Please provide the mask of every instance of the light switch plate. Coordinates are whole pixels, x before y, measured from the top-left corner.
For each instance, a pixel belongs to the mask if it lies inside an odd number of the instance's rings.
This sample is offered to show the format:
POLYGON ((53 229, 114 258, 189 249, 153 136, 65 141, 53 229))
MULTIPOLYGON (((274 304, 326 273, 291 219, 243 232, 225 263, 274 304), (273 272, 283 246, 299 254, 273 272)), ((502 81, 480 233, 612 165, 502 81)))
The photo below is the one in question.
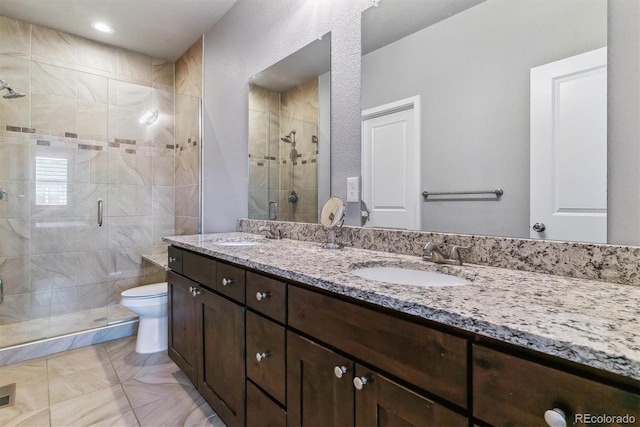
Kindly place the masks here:
POLYGON ((359 177, 348 177, 347 180, 347 202, 359 202, 359 177))

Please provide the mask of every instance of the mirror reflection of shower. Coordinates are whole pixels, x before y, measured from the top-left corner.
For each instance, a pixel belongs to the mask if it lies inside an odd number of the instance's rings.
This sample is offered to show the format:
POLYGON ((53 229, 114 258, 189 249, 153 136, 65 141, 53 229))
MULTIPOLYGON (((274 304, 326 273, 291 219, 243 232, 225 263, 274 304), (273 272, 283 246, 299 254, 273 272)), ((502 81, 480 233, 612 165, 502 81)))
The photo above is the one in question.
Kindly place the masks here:
POLYGON ((3 95, 4 100, 5 99, 10 99, 21 98, 27 96, 23 93, 17 92, 12 88, 10 84, 1 78, 0 79, 0 91, 5 90, 9 93, 3 95))
POLYGON ((298 155, 296 148, 296 131, 294 128, 290 133, 282 137, 281 140, 286 143, 291 144, 291 148, 289 157, 291 162, 291 165, 289 173, 290 175, 289 180, 291 187, 291 191, 288 197, 289 203, 296 203, 298 200, 298 196, 294 189, 294 166, 297 161, 298 155))

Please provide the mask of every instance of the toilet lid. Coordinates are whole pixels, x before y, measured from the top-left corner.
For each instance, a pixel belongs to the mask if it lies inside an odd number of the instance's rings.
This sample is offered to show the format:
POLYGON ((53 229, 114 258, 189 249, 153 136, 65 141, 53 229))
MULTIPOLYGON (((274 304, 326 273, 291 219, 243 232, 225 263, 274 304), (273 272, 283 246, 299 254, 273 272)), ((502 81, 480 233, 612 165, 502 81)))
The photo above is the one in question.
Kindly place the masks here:
POLYGON ((120 294, 124 298, 134 298, 138 299, 149 298, 166 295, 168 287, 167 282, 153 284, 135 287, 124 291, 120 294))

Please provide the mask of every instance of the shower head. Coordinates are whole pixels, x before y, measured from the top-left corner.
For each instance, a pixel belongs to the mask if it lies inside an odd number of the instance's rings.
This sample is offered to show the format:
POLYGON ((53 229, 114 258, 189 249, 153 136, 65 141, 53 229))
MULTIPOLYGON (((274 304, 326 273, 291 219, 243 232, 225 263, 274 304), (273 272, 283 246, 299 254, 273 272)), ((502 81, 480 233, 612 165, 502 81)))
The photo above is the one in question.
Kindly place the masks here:
POLYGON ((295 139, 296 131, 294 128, 290 133, 280 139, 286 143, 293 144, 295 144, 296 140, 295 139))
POLYGON ((11 87, 7 82, 0 78, 0 91, 2 90, 6 90, 9 92, 2 97, 6 99, 11 99, 20 98, 26 96, 25 94, 18 92, 14 91, 11 87))

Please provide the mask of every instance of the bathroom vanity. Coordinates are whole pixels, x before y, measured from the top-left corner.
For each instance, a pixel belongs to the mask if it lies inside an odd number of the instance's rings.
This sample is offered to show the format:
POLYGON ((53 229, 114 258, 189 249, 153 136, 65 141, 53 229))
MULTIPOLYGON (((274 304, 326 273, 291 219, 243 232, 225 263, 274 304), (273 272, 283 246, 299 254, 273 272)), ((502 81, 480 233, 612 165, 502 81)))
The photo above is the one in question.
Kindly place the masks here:
POLYGON ((321 249, 319 243, 265 239, 261 236, 239 233, 169 237, 169 354, 228 426, 287 425, 411 425, 420 426, 545 425, 545 417, 565 419, 569 426, 582 414, 634 417, 640 423, 640 334, 632 328, 640 295, 639 287, 472 265, 456 267, 426 263, 417 257, 350 248, 334 251, 321 249), (350 273, 354 268, 383 265, 419 269, 463 277, 471 285, 427 288, 371 281, 350 273), (603 295, 608 295, 611 307, 596 307, 594 300, 606 304, 603 295))

